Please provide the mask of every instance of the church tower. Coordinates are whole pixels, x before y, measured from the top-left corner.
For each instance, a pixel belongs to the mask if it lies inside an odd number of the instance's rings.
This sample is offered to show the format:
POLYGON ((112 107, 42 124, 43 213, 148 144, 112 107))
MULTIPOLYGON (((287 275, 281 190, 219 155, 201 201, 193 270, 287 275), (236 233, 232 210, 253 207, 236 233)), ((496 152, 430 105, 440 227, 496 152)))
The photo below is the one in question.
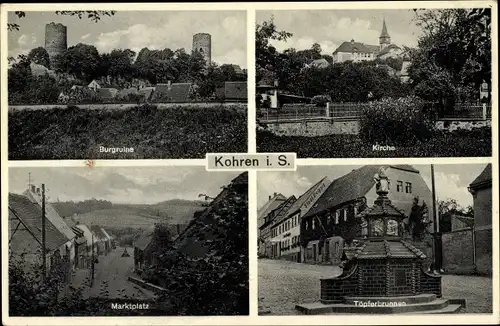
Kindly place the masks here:
POLYGON ((384 17, 383 21, 383 25, 381 34, 379 38, 380 50, 381 50, 390 45, 391 43, 390 37, 387 31, 386 23, 384 17))

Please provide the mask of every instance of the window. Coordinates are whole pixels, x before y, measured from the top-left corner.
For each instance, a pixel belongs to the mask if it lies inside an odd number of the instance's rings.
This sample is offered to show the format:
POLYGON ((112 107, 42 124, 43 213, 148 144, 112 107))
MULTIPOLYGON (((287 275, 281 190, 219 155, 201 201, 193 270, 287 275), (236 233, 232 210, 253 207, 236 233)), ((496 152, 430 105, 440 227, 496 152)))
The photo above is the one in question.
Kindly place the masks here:
POLYGON ((345 223, 347 220, 347 213, 348 215, 347 209, 343 209, 344 221, 345 223))
POLYGON ((312 228, 314 231, 315 227, 315 221, 313 218, 312 223, 312 228))
POLYGON ((403 181, 399 181, 398 179, 397 184, 397 192, 403 192, 403 181))
POLYGON ((341 212, 337 211, 335 213, 335 224, 338 224, 339 222, 339 217, 340 213, 341 212))
POLYGON ((406 182, 405 192, 408 193, 412 193, 412 184, 408 182, 406 182))

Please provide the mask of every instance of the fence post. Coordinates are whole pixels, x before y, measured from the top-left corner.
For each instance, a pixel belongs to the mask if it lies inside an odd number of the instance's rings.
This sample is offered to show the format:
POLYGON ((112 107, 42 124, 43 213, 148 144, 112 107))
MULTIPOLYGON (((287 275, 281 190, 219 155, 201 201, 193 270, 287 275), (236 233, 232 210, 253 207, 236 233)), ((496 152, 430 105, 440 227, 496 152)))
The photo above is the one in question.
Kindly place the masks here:
POLYGON ((326 117, 329 117, 329 110, 330 104, 328 101, 326 104, 326 110, 325 114, 326 112, 326 117))
POLYGON ((483 113, 482 111, 483 120, 487 120, 487 107, 486 103, 481 104, 483 105, 483 113))

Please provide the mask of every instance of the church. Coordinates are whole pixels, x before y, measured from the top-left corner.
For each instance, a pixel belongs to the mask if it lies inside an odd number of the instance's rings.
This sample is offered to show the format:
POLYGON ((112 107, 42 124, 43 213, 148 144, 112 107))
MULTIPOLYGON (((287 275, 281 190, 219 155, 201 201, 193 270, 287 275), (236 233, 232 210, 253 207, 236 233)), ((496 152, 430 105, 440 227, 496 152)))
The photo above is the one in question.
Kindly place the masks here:
POLYGON ((353 39, 350 41, 343 42, 333 53, 333 62, 340 63, 340 62, 351 61, 356 62, 374 60, 378 58, 382 59, 386 59, 390 57, 397 57, 401 55, 402 49, 398 46, 391 43, 391 39, 387 29, 386 23, 384 18, 382 30, 379 40, 379 45, 371 45, 357 42, 353 39))

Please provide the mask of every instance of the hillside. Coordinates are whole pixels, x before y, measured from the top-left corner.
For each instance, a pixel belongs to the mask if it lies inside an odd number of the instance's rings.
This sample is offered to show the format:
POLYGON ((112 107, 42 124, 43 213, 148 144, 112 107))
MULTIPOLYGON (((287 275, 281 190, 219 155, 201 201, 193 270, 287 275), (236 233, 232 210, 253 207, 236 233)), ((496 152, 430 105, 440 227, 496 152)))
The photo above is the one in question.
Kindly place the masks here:
MULTIPOLYGON (((78 204, 74 205, 75 211, 70 212, 65 205, 66 216, 70 216, 77 214, 74 219, 84 224, 94 224, 104 226, 120 228, 121 227, 144 228, 160 222, 167 222, 173 224, 188 224, 192 219, 195 212, 205 209, 201 201, 194 201, 175 199, 151 205, 140 205, 112 204, 112 207, 96 209, 91 211, 82 212, 78 204)), ((62 203, 53 203, 55 209, 59 211, 62 203)))

